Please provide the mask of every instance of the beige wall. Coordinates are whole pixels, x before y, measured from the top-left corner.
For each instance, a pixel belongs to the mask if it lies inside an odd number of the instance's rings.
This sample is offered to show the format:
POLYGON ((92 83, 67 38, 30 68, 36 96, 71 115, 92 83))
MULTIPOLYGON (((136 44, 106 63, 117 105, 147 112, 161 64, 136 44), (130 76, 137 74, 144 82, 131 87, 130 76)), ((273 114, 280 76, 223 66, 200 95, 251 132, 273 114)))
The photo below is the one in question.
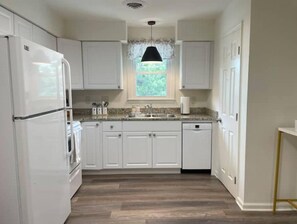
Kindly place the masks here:
MULTIPOLYGON (((294 122, 297 118, 297 92, 296 88, 297 78, 297 31, 296 27, 297 15, 297 7, 296 0, 252 0, 251 15, 250 63, 249 70, 248 102, 246 154, 246 185, 245 202, 251 205, 255 204, 262 204, 270 209, 273 195, 273 181, 277 126, 293 126, 294 122)), ((284 167, 282 180, 286 179, 288 182, 282 186, 280 195, 288 197, 296 196, 297 183, 296 178, 297 162, 297 144, 296 139, 287 138, 283 165, 284 167)))
POLYGON ((176 40, 179 41, 213 41, 214 39, 214 29, 215 21, 213 20, 179 20, 181 21, 177 21, 176 34, 176 40))
POLYGON ((127 41, 127 27, 126 22, 122 21, 84 21, 66 20, 65 23, 65 33, 63 37, 71 39, 79 40, 102 41, 127 41))
MULTIPOLYGON (((150 39, 151 37, 151 31, 150 27, 128 27, 128 40, 133 40, 150 39)), ((152 33, 153 39, 175 39, 175 27, 163 27, 153 26, 152 31, 152 33)))
POLYGON ((39 26, 51 33, 57 36, 62 36, 64 31, 64 22, 61 16, 58 15, 51 10, 43 1, 37 0, 0 0, 0 5, 2 5, 8 9, 21 16, 25 18, 39 26))
MULTIPOLYGON (((237 200, 244 202, 245 173, 245 140, 247 101, 248 70, 249 60, 249 49, 250 27, 250 18, 251 0, 233 0, 216 21, 215 26, 215 48, 214 65, 213 88, 210 98, 210 107, 214 110, 221 111, 220 99, 221 85, 220 58, 221 54, 220 50, 221 46, 221 40, 224 35, 240 24, 242 24, 242 47, 241 70, 241 83, 240 110, 239 112, 240 116, 239 139, 239 157, 238 182, 238 196, 237 200)), ((213 172, 217 175, 220 168, 219 159, 220 146, 218 142, 219 134, 218 124, 215 123, 213 131, 213 172)))

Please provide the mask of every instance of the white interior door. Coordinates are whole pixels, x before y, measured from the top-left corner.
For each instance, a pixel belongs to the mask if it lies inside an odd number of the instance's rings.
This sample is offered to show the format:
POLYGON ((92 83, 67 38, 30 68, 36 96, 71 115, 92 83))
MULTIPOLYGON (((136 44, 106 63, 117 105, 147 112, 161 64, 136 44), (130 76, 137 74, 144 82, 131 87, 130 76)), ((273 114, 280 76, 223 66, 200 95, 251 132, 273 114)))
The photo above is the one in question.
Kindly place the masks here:
POLYGON ((220 68, 221 66, 221 109, 220 113, 222 120, 220 127, 220 173, 219 175, 221 180, 233 196, 236 197, 237 193, 236 181, 238 166, 238 135, 239 103, 240 70, 240 61, 241 39, 241 27, 239 26, 223 38, 222 43, 220 68))

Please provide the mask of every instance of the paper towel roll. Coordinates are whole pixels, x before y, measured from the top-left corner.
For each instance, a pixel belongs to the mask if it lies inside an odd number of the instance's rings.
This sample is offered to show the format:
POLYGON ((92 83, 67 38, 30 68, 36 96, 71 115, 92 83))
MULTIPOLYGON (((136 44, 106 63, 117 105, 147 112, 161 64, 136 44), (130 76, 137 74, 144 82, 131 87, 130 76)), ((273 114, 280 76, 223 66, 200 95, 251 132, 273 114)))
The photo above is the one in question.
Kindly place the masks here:
POLYGON ((181 96, 180 101, 181 114, 187 115, 190 114, 190 98, 188 97, 182 97, 181 96))

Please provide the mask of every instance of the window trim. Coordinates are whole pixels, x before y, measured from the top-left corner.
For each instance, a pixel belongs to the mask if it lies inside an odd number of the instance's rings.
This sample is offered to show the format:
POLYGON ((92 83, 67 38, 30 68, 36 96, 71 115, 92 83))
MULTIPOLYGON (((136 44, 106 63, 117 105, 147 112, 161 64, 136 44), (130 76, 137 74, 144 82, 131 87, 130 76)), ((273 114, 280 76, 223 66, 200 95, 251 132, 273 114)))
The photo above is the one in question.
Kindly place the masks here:
POLYGON ((136 68, 135 61, 129 60, 127 70, 129 75, 128 76, 128 95, 127 100, 130 101, 174 101, 175 99, 175 77, 174 60, 168 60, 167 65, 167 95, 166 97, 162 96, 161 97, 153 96, 144 96, 146 97, 140 96, 136 96, 136 68))

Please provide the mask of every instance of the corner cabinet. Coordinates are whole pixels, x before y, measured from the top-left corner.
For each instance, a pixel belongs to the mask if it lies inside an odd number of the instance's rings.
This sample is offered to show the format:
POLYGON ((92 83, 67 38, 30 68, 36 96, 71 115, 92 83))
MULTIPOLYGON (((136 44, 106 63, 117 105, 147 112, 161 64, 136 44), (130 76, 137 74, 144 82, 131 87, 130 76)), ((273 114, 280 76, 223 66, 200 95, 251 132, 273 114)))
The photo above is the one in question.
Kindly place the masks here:
POLYGON ((211 55, 211 42, 183 42, 181 46, 181 55, 180 70, 181 68, 180 75, 181 73, 180 82, 180 89, 210 89, 210 77, 211 55))
POLYGON ((83 122, 82 125, 83 125, 82 136, 82 169, 85 170, 99 170, 103 168, 103 166, 102 161, 103 163, 102 154, 102 123, 100 122, 83 122))
POLYGON ((33 36, 32 38, 33 42, 34 42, 46 47, 55 51, 57 50, 57 46, 56 37, 52 35, 46 31, 34 25, 33 26, 33 36))
POLYGON ((14 15, 14 34, 17 36, 19 36, 31 41, 33 40, 33 24, 22 18, 16 15, 14 15))
POLYGON ((14 34, 13 25, 13 13, 0 6, 0 35, 12 35, 14 34))
POLYGON ((72 40, 60 38, 57 39, 58 52, 64 54, 65 59, 70 63, 71 69, 71 86, 73 90, 79 89, 83 89, 83 79, 82 58, 82 50, 81 41, 72 40))
POLYGON ((119 42, 83 42, 83 56, 84 78, 84 89, 121 89, 123 88, 122 56, 122 44, 119 42))

